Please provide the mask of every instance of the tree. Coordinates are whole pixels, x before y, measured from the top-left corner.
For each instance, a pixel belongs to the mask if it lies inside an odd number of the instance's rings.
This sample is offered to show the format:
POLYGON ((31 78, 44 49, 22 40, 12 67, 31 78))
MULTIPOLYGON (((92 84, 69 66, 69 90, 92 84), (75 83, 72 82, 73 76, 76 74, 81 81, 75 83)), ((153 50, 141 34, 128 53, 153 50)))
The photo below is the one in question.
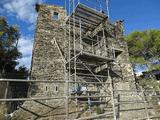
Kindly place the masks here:
MULTIPOLYGON (((22 57, 22 55, 18 49, 18 42, 20 35, 18 28, 16 26, 12 26, 8 24, 5 18, 1 17, 0 18, 0 78, 4 78, 17 79, 26 79, 28 76, 28 71, 26 67, 25 66, 21 66, 18 68, 15 67, 19 64, 17 60, 18 59, 22 57)), ((8 84, 5 83, 3 84, 0 83, 0 88, 3 92, 4 90, 2 89, 6 89, 4 87, 5 85, 9 92, 9 97, 17 98, 26 97, 29 85, 28 83, 24 82, 8 82, 8 84)), ((7 110, 11 112, 17 108, 17 107, 20 103, 20 101, 18 101, 14 102, 6 103, 6 105, 4 109, 4 111, 7 110)), ((4 97, 5 96, 0 96, 0 97, 4 97)))
POLYGON ((127 40, 128 46, 129 51, 130 59, 134 68, 139 64, 140 65, 147 65, 147 66, 149 70, 158 69, 160 68, 159 65, 160 64, 152 64, 156 61, 160 62, 160 30, 151 30, 147 31, 137 32, 137 31, 132 33, 125 37, 126 42, 127 40))
MULTIPOLYGON (((21 67, 17 71, 16 66, 20 63, 17 62, 17 59, 22 57, 22 54, 19 52, 17 47, 18 43, 18 42, 20 35, 18 28, 15 26, 9 25, 6 20, 5 18, 1 17, 0 18, 0 77, 11 78, 14 76, 15 77, 17 76, 12 74, 14 74, 19 73, 17 74, 21 73, 18 71, 19 70, 21 71, 22 74, 22 69, 23 68, 23 71, 25 66, 21 67)), ((25 71, 24 70, 23 72, 24 73, 28 72, 26 70, 25 68, 25 71)))

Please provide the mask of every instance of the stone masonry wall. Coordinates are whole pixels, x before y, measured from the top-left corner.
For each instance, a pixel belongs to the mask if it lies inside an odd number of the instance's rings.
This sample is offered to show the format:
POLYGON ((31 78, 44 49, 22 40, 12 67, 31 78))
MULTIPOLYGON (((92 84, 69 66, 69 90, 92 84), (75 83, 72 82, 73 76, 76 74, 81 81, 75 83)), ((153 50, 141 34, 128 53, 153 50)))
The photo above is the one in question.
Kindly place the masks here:
MULTIPOLYGON (((63 49, 64 45, 64 32, 63 25, 66 14, 64 9, 54 6, 41 5, 39 9, 37 26, 36 30, 34 47, 33 54, 31 76, 33 79, 37 79, 54 80, 62 80, 64 79, 63 74, 64 76, 64 64, 61 56, 54 41, 54 39, 56 40, 58 44, 60 44, 61 49, 63 49), (58 13, 58 20, 54 20, 54 12, 58 13)), ((42 92, 46 91, 47 88, 42 83, 42 87, 41 85, 38 85, 38 86, 41 91, 42 92)), ((58 88, 61 92, 59 93, 63 93, 61 88, 58 87, 58 88)))
MULTIPOLYGON (((62 59, 62 57, 56 45, 54 40, 56 40, 59 45, 60 43, 60 49, 63 49, 64 45, 64 32, 63 25, 66 15, 65 10, 61 7, 46 5, 39 5, 38 12, 37 24, 36 29, 34 46, 33 53, 32 63, 31 78, 37 80, 64 80, 64 63, 62 59), (58 14, 58 20, 54 19, 54 14, 58 14)), ((65 114, 65 110, 64 107, 65 107, 63 99, 53 100, 46 100, 30 101, 26 101, 15 114, 14 118, 19 118, 24 117, 22 118, 26 120, 41 119, 53 120, 56 119, 62 119, 65 114), (57 116, 61 116, 60 118, 57 116)), ((31 84, 28 97, 39 97, 43 98, 48 97, 60 97, 64 96, 65 92, 64 84, 62 83, 34 83, 36 84, 31 84)))
MULTIPOLYGON (((32 66, 31 75, 32 79, 39 80, 64 80, 64 63, 61 55, 54 40, 56 40, 63 54, 65 47, 65 42, 64 23, 66 16, 65 10, 61 7, 48 5, 40 5, 39 7, 35 38, 34 48, 33 51, 32 66), (54 20, 54 12, 58 13, 58 20, 54 20)), ((19 110, 15 112, 14 117, 22 117, 26 120, 32 120, 36 119, 43 120, 61 120, 65 119, 65 102, 63 98, 58 100, 45 100, 31 101, 27 101, 21 106, 19 110)), ((108 36, 106 40, 110 40, 107 45, 110 47, 115 44, 121 45, 122 53, 118 55, 116 64, 113 67, 116 69, 120 68, 122 76, 120 78, 114 77, 114 81, 115 80, 119 81, 115 85, 115 89, 134 89, 134 80, 133 73, 129 59, 127 44, 121 39, 123 32, 121 27, 118 33, 115 28, 119 28, 119 22, 115 25, 111 24, 105 28, 109 29, 113 29, 110 31, 115 33, 111 33, 114 36, 110 38, 108 36), (114 39, 117 37, 119 39, 114 39)), ((63 83, 37 83, 35 84, 31 84, 28 97, 61 97, 65 95, 65 88, 63 83)), ((74 102, 69 103, 70 113, 76 118, 74 114, 76 106, 74 102)), ((84 106, 79 106, 79 110, 84 108, 84 106)))
POLYGON ((116 56, 116 60, 114 64, 112 66, 112 70, 116 72, 118 71, 118 73, 119 77, 115 76, 113 76, 113 79, 115 83, 115 89, 120 89, 131 90, 135 89, 135 81, 132 66, 129 59, 128 47, 126 42, 124 41, 123 34, 123 23, 122 21, 118 21, 114 24, 108 24, 106 25, 106 29, 108 29, 109 33, 112 36, 107 36, 107 40, 108 46, 110 49, 116 49, 121 51, 121 53, 116 56))

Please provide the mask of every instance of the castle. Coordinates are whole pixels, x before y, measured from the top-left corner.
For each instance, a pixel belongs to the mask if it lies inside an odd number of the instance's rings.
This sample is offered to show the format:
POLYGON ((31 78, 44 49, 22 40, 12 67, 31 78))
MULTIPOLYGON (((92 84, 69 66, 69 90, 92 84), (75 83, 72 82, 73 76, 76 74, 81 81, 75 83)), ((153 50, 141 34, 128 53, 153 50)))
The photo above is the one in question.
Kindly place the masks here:
POLYGON ((125 101, 132 99, 137 100, 138 98, 136 93, 132 92, 131 94, 127 93, 129 97, 127 98, 118 94, 122 90, 128 91, 137 89, 136 88, 132 67, 129 58, 127 45, 123 37, 123 21, 116 21, 115 23, 111 23, 104 11, 99 11, 82 4, 77 4, 73 12, 67 16, 66 10, 62 7, 53 5, 37 5, 38 15, 36 29, 34 46, 32 60, 31 79, 38 80, 43 80, 47 81, 42 83, 38 82, 32 83, 29 90, 29 97, 43 98, 39 100, 26 101, 15 114, 16 115, 23 116, 25 120, 35 120, 33 119, 45 120, 78 119, 76 120, 93 119, 111 119, 132 120, 149 114, 143 111, 145 109, 136 112, 132 110, 138 107, 144 107, 144 103, 133 105, 124 105, 120 106, 120 100, 125 101), (125 108, 129 109, 134 108, 130 111, 125 111, 125 108))

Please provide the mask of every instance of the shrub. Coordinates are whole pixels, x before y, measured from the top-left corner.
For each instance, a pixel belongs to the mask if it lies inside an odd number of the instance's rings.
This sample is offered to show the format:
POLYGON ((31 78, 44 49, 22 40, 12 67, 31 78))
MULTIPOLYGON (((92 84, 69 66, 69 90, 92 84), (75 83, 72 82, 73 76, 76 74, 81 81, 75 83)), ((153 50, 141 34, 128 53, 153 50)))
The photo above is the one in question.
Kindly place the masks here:
POLYGON ((84 110, 88 110, 89 106, 87 104, 84 106, 84 110))
POLYGON ((104 109, 103 109, 99 107, 96 108, 96 113, 99 114, 103 114, 104 113, 104 109))

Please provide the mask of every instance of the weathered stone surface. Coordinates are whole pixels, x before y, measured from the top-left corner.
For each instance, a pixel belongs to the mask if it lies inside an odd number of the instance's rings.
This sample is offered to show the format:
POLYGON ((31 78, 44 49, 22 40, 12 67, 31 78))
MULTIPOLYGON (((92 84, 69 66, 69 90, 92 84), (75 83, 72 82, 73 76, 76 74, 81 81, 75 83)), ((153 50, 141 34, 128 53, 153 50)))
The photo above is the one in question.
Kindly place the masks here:
MULTIPOLYGON (((68 74, 67 69, 64 65, 63 57, 68 58, 68 50, 69 42, 65 41, 69 38, 68 34, 65 36, 65 24, 64 24, 66 16, 65 10, 61 7, 48 5, 40 5, 37 22, 32 62, 32 79, 41 80, 64 80, 65 73, 68 74), (59 18, 57 21, 52 18, 55 11, 59 14, 59 18)), ((127 90, 131 90, 135 89, 135 83, 134 79, 133 72, 129 59, 127 44, 123 40, 123 32, 122 21, 119 21, 114 24, 112 24, 107 20, 96 29, 93 31, 95 32, 89 31, 82 35, 83 37, 86 36, 94 37, 99 32, 102 37, 103 29, 105 30, 104 34, 105 38, 99 38, 99 44, 94 46, 86 42, 82 41, 81 45, 79 41, 76 41, 76 50, 83 51, 95 56, 100 56, 100 57, 113 59, 115 56, 116 62, 115 60, 111 67, 112 69, 111 77, 112 76, 115 89, 127 90), (113 54, 113 50, 117 51, 113 54), (107 50, 105 50, 107 45, 107 50)), ((43 120, 64 120, 66 113, 65 99, 57 100, 27 101, 21 106, 19 110, 15 112, 14 117, 22 117, 26 120, 32 120, 36 119, 43 120)), ((61 97, 66 95, 66 89, 64 83, 34 83, 36 84, 31 84, 29 92, 29 97, 61 97)), ((90 111, 88 111, 88 105, 86 109, 86 104, 82 104, 80 100, 76 105, 75 100, 69 100, 69 118, 72 119, 89 116, 96 115, 96 106, 92 107, 90 111)), ((107 71, 110 62, 99 62, 95 60, 91 56, 85 61, 90 60, 88 62, 95 65, 97 67, 90 67, 93 73, 97 74, 108 75, 107 71)), ((110 95, 110 85, 100 86, 92 84, 87 86, 91 93, 87 93, 87 94, 100 95, 110 95), (95 91, 98 93, 93 93, 95 91)), ((97 106, 103 107, 105 112, 113 112, 112 105, 109 98, 103 98, 99 100, 105 103, 97 106)), ((116 105, 116 110, 119 114, 120 120, 126 120, 129 113, 127 112, 120 112, 116 105)), ((139 100, 139 97, 132 96, 125 99, 123 96, 120 96, 120 100, 128 100, 132 99, 139 100)), ((70 38, 71 48, 71 56, 73 56, 73 37, 70 38)), ((123 105, 119 108, 120 110, 127 109, 133 106, 123 105)), ((85 71, 85 74, 89 73, 84 66, 80 68, 84 70, 77 70, 77 74, 81 71, 85 71)), ((108 119, 113 119, 113 115, 110 115, 110 117, 104 116, 106 117, 98 118, 103 120, 108 119)), ((131 112, 130 119, 134 118, 137 113, 134 110, 133 115, 131 112)), ((87 80, 82 77, 78 75, 77 80, 87 80)), ((77 27, 75 32, 78 37, 79 34, 79 30, 77 27)), ((71 64, 72 71, 74 71, 74 67, 72 63, 71 64)), ((74 81, 74 75, 70 78, 74 81)), ((115 102, 119 101, 115 97, 115 102)), ((104 81, 108 82, 106 77, 104 81)), ((72 28, 70 32, 73 32, 72 28)), ((144 107, 142 104, 140 107, 144 107)), ((66 29, 68 32, 68 27, 66 29)), ((73 87, 73 85, 68 87, 73 87)), ((85 93, 82 95, 87 95, 85 93)), ((82 61, 86 58, 83 58, 82 61)))
MULTIPOLYGON (((38 14, 36 30, 32 62, 32 70, 31 75, 32 79, 41 80, 64 80, 64 63, 58 50, 57 47, 54 42, 53 43, 54 39, 55 38, 59 44, 61 44, 61 49, 63 49, 64 45, 64 31, 62 27, 66 16, 65 10, 63 8, 55 6, 45 5, 40 5, 39 13, 38 14), (59 20, 57 21, 53 19, 53 16, 54 12, 60 13, 59 14, 59 20)), ((25 102, 15 114, 15 117, 23 116, 23 119, 28 120, 38 119, 42 120, 49 120, 58 119, 60 115, 62 120, 65 113, 65 109, 64 100, 62 99, 60 100, 51 100, 35 101, 31 101, 25 102)), ((34 83, 36 84, 31 84, 29 91, 28 97, 60 97, 64 96, 65 93, 65 89, 63 83, 59 84, 51 83, 34 83)))

